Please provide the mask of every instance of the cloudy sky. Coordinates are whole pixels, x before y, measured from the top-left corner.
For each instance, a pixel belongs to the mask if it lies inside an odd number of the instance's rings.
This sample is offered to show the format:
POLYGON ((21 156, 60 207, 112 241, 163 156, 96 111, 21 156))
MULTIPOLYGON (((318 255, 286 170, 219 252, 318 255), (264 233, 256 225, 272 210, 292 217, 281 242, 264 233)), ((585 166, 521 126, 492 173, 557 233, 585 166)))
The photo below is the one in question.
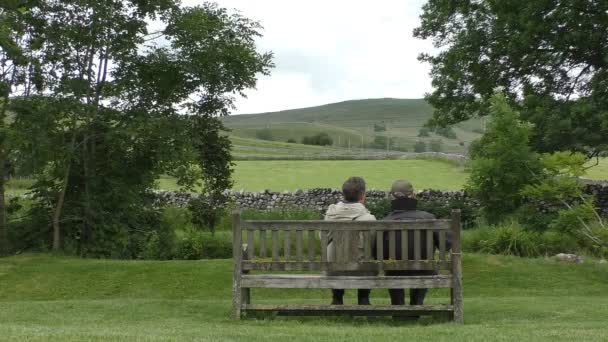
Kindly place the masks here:
MULTIPOLYGON (((417 61, 418 53, 432 51, 432 43, 412 38, 412 30, 419 24, 419 17, 424 0, 328 0, 215 0, 221 6, 230 9, 237 9, 246 17, 260 21, 264 28, 264 37, 259 40, 259 51, 274 51, 276 67, 270 76, 260 78, 257 89, 246 92, 249 98, 237 100, 237 114, 254 113, 313 106, 352 99, 391 97, 400 98, 419 98, 431 89, 428 66, 417 61)), ((185 5, 201 4, 205 0, 184 0, 185 5)))

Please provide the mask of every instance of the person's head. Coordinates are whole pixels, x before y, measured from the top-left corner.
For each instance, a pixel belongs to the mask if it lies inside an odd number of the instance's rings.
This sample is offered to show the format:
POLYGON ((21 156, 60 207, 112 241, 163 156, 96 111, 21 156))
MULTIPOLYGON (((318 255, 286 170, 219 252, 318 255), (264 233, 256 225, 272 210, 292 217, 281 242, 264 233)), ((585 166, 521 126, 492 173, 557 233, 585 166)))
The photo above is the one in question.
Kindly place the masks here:
POLYGON ((415 198, 414 188, 410 182, 406 180, 396 180, 392 185, 389 194, 390 200, 396 200, 404 198, 415 198))
POLYGON ((362 203, 365 201, 365 197, 366 187, 364 179, 360 177, 349 177, 344 183, 342 187, 343 196, 346 202, 358 202, 362 203))

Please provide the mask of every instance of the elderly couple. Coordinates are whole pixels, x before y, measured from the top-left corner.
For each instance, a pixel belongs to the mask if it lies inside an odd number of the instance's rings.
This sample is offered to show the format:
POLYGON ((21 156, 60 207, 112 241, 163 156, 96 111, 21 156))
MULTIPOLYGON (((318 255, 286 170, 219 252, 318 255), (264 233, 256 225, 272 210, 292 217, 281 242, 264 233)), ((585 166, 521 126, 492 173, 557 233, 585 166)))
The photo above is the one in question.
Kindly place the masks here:
MULTIPOLYGON (((359 177, 351 177, 342 186, 344 201, 336 204, 330 205, 325 215, 325 220, 372 221, 377 219, 364 205, 366 190, 365 180, 359 177)), ((435 219, 434 215, 424 211, 417 210, 417 202, 412 184, 404 180, 397 180, 392 185, 389 195, 391 202, 391 212, 382 220, 402 220, 435 219)), ((410 305, 422 305, 428 289, 410 289, 410 305)), ((386 276, 410 276, 435 275, 435 271, 385 271, 386 276)), ((390 296, 392 305, 405 305, 405 289, 389 289, 390 296)), ((369 297, 371 290, 367 289, 358 289, 358 305, 370 305, 369 297)), ((344 289, 332 289, 332 305, 343 305, 344 289)), ((388 259, 388 234, 384 233, 384 258, 388 259)), ((409 251, 413 254, 407 257, 413 260, 414 238, 408 236, 409 251)), ((329 257, 333 256, 334 245, 331 241, 327 247, 329 257)), ((400 232, 396 232, 396 246, 401 244, 400 232)), ((420 237, 422 246, 426 246, 426 234, 420 237)), ((398 247, 396 256, 398 260, 403 260, 398 247)), ((426 254, 421 256, 426 259, 426 254)), ((435 238, 435 242, 439 239, 435 238)))

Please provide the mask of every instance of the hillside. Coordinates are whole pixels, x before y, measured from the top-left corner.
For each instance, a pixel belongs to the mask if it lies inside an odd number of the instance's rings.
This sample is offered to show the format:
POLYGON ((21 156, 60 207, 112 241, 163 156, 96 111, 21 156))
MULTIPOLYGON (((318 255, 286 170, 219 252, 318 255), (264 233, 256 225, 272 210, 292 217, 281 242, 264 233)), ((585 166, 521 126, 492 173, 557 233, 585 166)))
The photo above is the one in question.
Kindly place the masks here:
MULTIPOLYGON (((393 341, 406 339, 436 341, 605 341, 608 337, 605 320, 608 304, 608 266, 587 260, 583 265, 562 264, 552 260, 467 254, 463 258, 465 314, 465 326, 423 320, 419 322, 392 322, 390 318, 358 319, 322 317, 314 318, 285 318, 249 319, 237 322, 230 320, 232 264, 230 260, 165 261, 128 261, 83 259, 30 254, 0 259, 0 340, 7 341, 246 341, 393 341)), ((256 303, 324 303, 329 301, 329 291, 266 289, 253 291, 252 300, 256 303)), ((432 291, 427 302, 441 303, 447 299, 447 291, 432 291)), ((373 290, 371 302, 387 304, 386 290, 373 290)), ((347 302, 352 302, 354 291, 347 291, 347 302)))
POLYGON ((255 138, 258 131, 265 128, 270 129, 273 140, 284 142, 291 138, 299 142, 303 137, 322 132, 328 133, 334 141, 334 147, 349 148, 381 148, 374 142, 376 136, 388 137, 391 141, 391 149, 411 151, 416 141, 421 140, 428 144, 431 140, 442 140, 444 152, 465 153, 468 143, 480 136, 481 124, 479 120, 472 120, 453 127, 456 138, 450 139, 431 133, 429 137, 418 137, 418 132, 432 116, 432 107, 422 99, 398 99, 386 98, 378 99, 354 100, 313 107, 258 114, 235 115, 224 118, 225 124, 231 129, 234 136, 245 138, 255 138), (386 128, 378 130, 374 126, 386 128))

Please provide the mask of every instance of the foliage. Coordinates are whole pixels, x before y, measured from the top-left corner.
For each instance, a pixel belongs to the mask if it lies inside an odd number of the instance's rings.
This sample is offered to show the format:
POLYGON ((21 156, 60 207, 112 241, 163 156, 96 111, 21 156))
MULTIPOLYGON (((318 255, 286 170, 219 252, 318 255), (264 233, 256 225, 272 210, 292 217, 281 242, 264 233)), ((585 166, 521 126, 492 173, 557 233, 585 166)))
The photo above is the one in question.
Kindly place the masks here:
POLYGON ((383 122, 379 123, 374 123, 374 132, 382 132, 387 130, 386 126, 387 125, 383 122))
POLYGON ((468 231, 463 242, 463 250, 470 252, 478 252, 492 254, 513 255, 523 257, 535 257, 543 255, 546 251, 546 247, 540 233, 534 232, 530 232, 516 222, 509 222, 499 226, 479 228, 468 231))
POLYGON ((274 140, 272 132, 270 128, 262 128, 264 129, 257 130, 255 135, 257 139, 265 140, 270 141, 274 140))
POLYGON ((287 143, 297 143, 297 141, 295 139, 291 138, 290 137, 287 141, 287 143))
POLYGON ((591 155, 608 149, 608 118, 606 111, 608 98, 605 84, 608 77, 608 68, 604 57, 608 51, 608 46, 605 42, 605 33, 608 28, 608 3, 604 1, 573 0, 568 2, 515 0, 511 1, 456 1, 430 0, 424 5, 420 26, 414 30, 414 36, 423 39, 431 39, 439 52, 435 54, 422 54, 419 59, 430 64, 435 90, 426 98, 435 109, 433 124, 443 126, 463 121, 471 117, 488 114, 494 89, 500 87, 513 105, 517 105, 523 119, 535 123, 529 140, 538 151, 577 150, 591 155))
POLYGON ((457 136, 452 127, 436 127, 434 130, 434 132, 438 135, 445 137, 449 139, 457 139, 457 136))
POLYGON ((536 182, 533 175, 538 174, 540 170, 539 162, 537 157, 528 146, 530 127, 519 121, 517 113, 508 104, 504 95, 497 93, 492 97, 491 119, 486 132, 473 151, 470 169, 471 174, 466 186, 467 191, 481 203, 486 220, 491 223, 498 222, 518 209, 523 202, 522 190, 527 186, 536 182))
POLYGON ((426 152, 427 148, 426 143, 423 141, 417 141, 414 146, 414 152, 419 153, 426 152))
POLYGON ((421 128, 420 129, 418 132, 418 137, 429 137, 430 135, 429 131, 430 132, 429 128, 425 127, 421 128))
MULTIPOLYGON (((12 132, 22 169, 34 176, 32 217, 46 223, 39 227, 52 227, 52 248, 83 255, 132 258, 137 256, 142 245, 153 255, 156 244, 165 240, 160 214, 154 205, 150 190, 161 174, 178 175, 181 187, 191 189, 200 184, 212 207, 216 208, 225 202, 223 191, 231 186, 231 145, 219 116, 227 115, 233 107, 234 96, 255 87, 257 75, 267 74, 272 66, 271 53, 258 53, 254 42, 261 28, 258 23, 209 3, 196 7, 179 7, 179 2, 174 0, 112 1, 29 1, 23 9, 24 17, 9 24, 13 29, 27 24, 39 47, 24 63, 35 79, 26 94, 11 97, 9 109, 13 115, 12 132), (162 27, 156 33, 148 31, 152 19, 162 27)), ((27 51, 29 40, 18 40, 27 51)))
POLYGON ((214 235, 196 230, 186 230, 181 238, 178 239, 174 256, 174 259, 185 260, 213 259, 222 258, 230 258, 232 255, 232 246, 231 235, 221 234, 214 234, 214 235))
POLYGON ((438 139, 431 140, 429 147, 430 151, 435 152, 441 152, 443 148, 443 143, 442 141, 438 139))
POLYGON ((333 140, 327 133, 323 132, 311 136, 307 136, 302 139, 302 144, 310 145, 327 146, 331 145, 333 144, 333 140))
POLYGON ((200 229, 207 229, 213 233, 220 222, 221 218, 228 212, 226 209, 226 201, 218 201, 206 196, 200 196, 189 201, 188 208, 191 213, 192 222, 194 226, 200 229))

